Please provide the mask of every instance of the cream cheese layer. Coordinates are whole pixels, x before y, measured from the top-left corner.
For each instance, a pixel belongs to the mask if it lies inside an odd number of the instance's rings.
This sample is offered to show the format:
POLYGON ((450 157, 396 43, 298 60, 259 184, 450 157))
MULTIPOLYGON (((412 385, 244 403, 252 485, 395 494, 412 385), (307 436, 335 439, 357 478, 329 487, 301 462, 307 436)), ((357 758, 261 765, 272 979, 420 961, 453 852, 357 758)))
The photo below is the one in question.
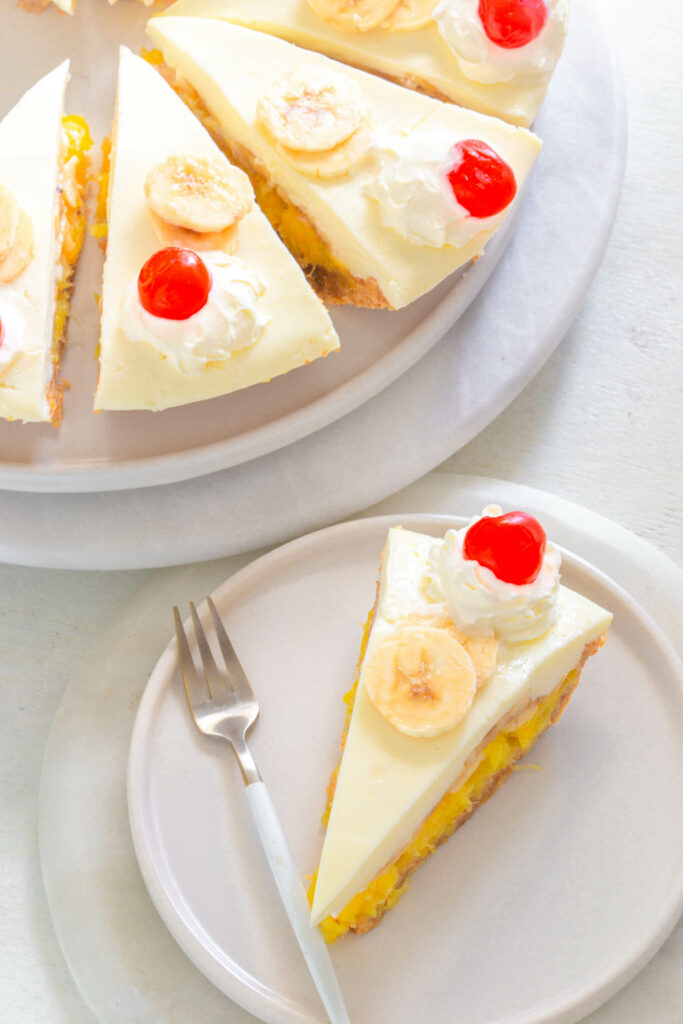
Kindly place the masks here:
MULTIPOLYGON (((394 133, 449 132, 455 141, 481 138, 512 168, 520 191, 541 149, 540 140, 524 129, 416 93, 272 37, 222 21, 161 17, 150 20, 148 34, 177 74, 195 88, 229 141, 253 153, 269 178, 293 204, 309 218, 338 261, 354 278, 375 280, 392 308, 401 308, 435 287, 449 274, 479 254, 495 229, 488 225, 463 246, 447 245, 432 247, 415 244, 382 222, 379 202, 367 193, 379 170, 372 159, 339 179, 313 179, 295 169, 276 149, 257 122, 258 99, 269 85, 285 74, 307 68, 329 69, 352 78, 359 86, 376 125, 394 133)), ((499 218, 500 223, 519 200, 519 195, 499 218)))
POLYGON ((34 256, 26 268, 12 281, 0 284, 0 318, 5 323, 7 347, 15 351, 10 362, 0 363, 0 416, 25 421, 48 421, 51 414, 46 389, 53 375, 53 334, 57 285, 56 276, 56 236, 57 192, 64 95, 69 76, 69 64, 65 61, 30 89, 0 123, 0 181, 13 192, 32 220, 35 236, 34 256), (15 332, 21 329, 21 342, 14 347, 15 332))
POLYGON ((547 80, 530 82, 526 77, 488 84, 467 77, 435 20, 416 30, 394 33, 378 29, 362 33, 343 32, 328 24, 313 12, 305 0, 178 0, 164 14, 174 16, 221 19, 274 35, 356 66, 379 72, 401 81, 408 86, 425 88, 454 103, 528 127, 534 119, 547 92, 547 80))
MULTIPOLYGON (((369 700, 361 672, 322 853, 312 909, 313 923, 338 913, 393 860, 462 771, 467 759, 493 727, 517 705, 527 703, 552 692, 577 664, 585 646, 602 635, 612 621, 609 613, 585 598, 560 585, 557 600, 557 619, 548 631, 533 641, 501 644, 494 678, 479 690, 465 719, 453 729, 434 738, 413 738, 394 729, 369 700)), ((364 660, 364 666, 379 643, 394 632, 402 620, 413 615, 442 614, 443 608, 429 596, 428 581, 435 538, 401 529, 391 529, 385 547, 376 612, 364 660)))
POLYGON ((108 208, 108 237, 102 302, 100 373, 94 405, 97 410, 162 409, 218 396, 273 378, 337 349, 339 342, 328 314, 308 284, 302 272, 256 205, 239 223, 237 247, 232 255, 254 271, 265 288, 259 300, 259 313, 265 327, 255 343, 220 360, 208 361, 202 373, 188 374, 158 346, 128 337, 122 325, 122 313, 130 283, 150 256, 163 247, 154 230, 145 197, 144 182, 150 170, 174 154, 211 158, 220 157, 220 151, 203 126, 147 62, 123 48, 121 53, 108 208))

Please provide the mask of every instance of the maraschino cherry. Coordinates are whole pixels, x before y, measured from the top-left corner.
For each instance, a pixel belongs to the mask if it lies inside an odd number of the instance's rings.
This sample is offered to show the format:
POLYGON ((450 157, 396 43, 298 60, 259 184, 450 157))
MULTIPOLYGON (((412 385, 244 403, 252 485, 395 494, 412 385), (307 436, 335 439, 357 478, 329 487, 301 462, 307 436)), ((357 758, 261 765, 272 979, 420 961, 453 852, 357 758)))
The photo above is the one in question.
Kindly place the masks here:
POLYGON ((447 176, 458 203, 467 210, 470 215, 477 218, 486 218, 497 215, 510 204, 516 195, 517 187, 514 173, 509 165, 488 145, 480 140, 470 139, 458 143, 455 147, 459 159, 447 176))
POLYGON ((211 275, 205 263, 194 251, 172 246, 158 251, 145 262, 138 276, 138 293, 142 306, 148 313, 161 318, 173 320, 185 320, 203 308, 207 302, 212 283, 211 275))
POLYGON ((484 517, 475 522, 468 530, 464 537, 463 552, 466 559, 475 561, 491 570, 498 579, 517 585, 532 583, 540 572, 546 547, 546 534, 539 522, 525 512, 514 511, 495 517, 484 517))
POLYGON ((486 34, 493 43, 505 49, 516 49, 524 46, 536 39, 547 22, 548 12, 546 0, 479 0, 478 13, 486 34))

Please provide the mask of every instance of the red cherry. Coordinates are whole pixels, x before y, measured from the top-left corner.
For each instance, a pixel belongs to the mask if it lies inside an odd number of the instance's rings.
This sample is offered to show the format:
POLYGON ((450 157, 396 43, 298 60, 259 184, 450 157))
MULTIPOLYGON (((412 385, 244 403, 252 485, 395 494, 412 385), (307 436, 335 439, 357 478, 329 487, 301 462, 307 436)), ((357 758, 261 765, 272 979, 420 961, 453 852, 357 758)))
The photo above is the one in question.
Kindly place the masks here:
POLYGON ((512 49, 523 47, 537 38, 548 20, 548 9, 545 0, 480 0, 478 10, 479 16, 486 34, 493 43, 503 48, 512 49))
POLYGON ((486 218, 498 214, 510 204, 516 195, 517 187, 513 170, 493 149, 481 140, 469 139, 458 143, 455 147, 459 159, 447 176, 458 203, 473 217, 486 218))
POLYGON ((200 257, 191 250, 175 247, 168 247, 157 252, 146 261, 138 276, 138 292, 141 304, 148 313, 161 318, 173 320, 185 320, 204 307, 207 302, 212 283, 210 272, 200 257))
POLYGON ((541 569, 546 546, 546 534, 539 522, 531 516, 521 511, 514 511, 497 517, 483 517, 469 528, 464 539, 463 552, 466 559, 475 561, 491 570, 498 579, 514 584, 521 585, 533 582, 537 577, 541 569))

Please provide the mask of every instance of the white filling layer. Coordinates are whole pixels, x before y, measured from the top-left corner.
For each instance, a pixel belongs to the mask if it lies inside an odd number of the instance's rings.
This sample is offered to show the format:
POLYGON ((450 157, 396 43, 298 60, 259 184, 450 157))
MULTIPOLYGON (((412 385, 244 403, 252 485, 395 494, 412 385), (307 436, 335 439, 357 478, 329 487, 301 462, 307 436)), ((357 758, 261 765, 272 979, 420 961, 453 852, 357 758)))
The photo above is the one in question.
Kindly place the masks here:
POLYGON ((208 299, 203 308, 185 320, 174 320, 157 317, 145 310, 138 296, 137 278, 131 281, 126 289, 121 316, 121 326, 130 341, 147 343, 162 351, 179 371, 189 376, 201 376, 208 364, 229 359, 234 353, 253 346, 261 337, 270 318, 259 310, 258 305, 266 287, 241 259, 221 253, 203 253, 202 258, 211 273, 212 284, 208 299))
POLYGON ((486 34, 478 12, 479 0, 441 0, 434 16, 443 37, 455 55, 460 69, 467 78, 482 84, 493 84, 512 81, 533 83, 548 81, 561 54, 567 30, 568 0, 549 0, 548 18, 539 35, 525 46, 509 49, 497 45, 486 34))

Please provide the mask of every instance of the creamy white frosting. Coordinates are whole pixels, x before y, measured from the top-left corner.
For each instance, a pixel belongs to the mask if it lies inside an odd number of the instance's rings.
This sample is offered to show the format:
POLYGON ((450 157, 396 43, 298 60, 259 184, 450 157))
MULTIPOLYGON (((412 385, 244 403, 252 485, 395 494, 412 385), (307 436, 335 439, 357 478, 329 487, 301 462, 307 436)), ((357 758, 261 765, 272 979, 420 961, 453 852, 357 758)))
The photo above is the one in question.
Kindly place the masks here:
POLYGON ((208 299, 203 308, 185 320, 174 320, 157 317, 145 310, 139 299, 137 277, 129 283, 125 293, 121 317, 121 328, 131 341, 151 344, 163 352, 181 373, 191 376, 201 376, 208 363, 226 360, 234 353, 254 345, 260 338, 270 318, 258 310, 258 303, 266 288, 255 274, 239 258, 216 252, 201 255, 211 274, 212 284, 208 299))
POLYGON ((482 517, 502 515, 500 507, 493 505, 486 507, 481 517, 475 517, 463 529, 447 531, 442 543, 436 544, 431 548, 427 592, 433 599, 443 602, 453 622, 462 630, 472 633, 494 634, 503 641, 516 642, 533 640, 546 632, 555 621, 560 575, 561 556, 553 544, 547 543, 540 572, 531 583, 519 585, 499 580, 490 569, 464 557, 463 548, 465 536, 470 527, 482 517))
POLYGON ((23 350, 26 324, 26 315, 21 303, 10 288, 0 288, 0 317, 4 330, 3 338, 0 347, 0 377, 14 361, 19 353, 23 350))
POLYGON ((367 187, 367 193, 379 202, 382 222, 414 244, 441 247, 445 245, 464 246, 481 232, 493 230, 499 223, 506 211, 488 218, 473 217, 457 200, 446 175, 458 165, 457 139, 446 129, 435 128, 430 130, 415 130, 406 134, 387 132, 377 139, 376 154, 380 166, 377 176, 367 187))
POLYGON ((455 56, 461 71, 469 79, 486 85, 515 80, 520 84, 541 84, 549 79, 562 51, 567 30, 568 0, 547 0, 548 18, 539 35, 525 46, 509 49, 499 46, 488 37, 478 13, 479 0, 442 0, 433 14, 440 32, 455 56))

